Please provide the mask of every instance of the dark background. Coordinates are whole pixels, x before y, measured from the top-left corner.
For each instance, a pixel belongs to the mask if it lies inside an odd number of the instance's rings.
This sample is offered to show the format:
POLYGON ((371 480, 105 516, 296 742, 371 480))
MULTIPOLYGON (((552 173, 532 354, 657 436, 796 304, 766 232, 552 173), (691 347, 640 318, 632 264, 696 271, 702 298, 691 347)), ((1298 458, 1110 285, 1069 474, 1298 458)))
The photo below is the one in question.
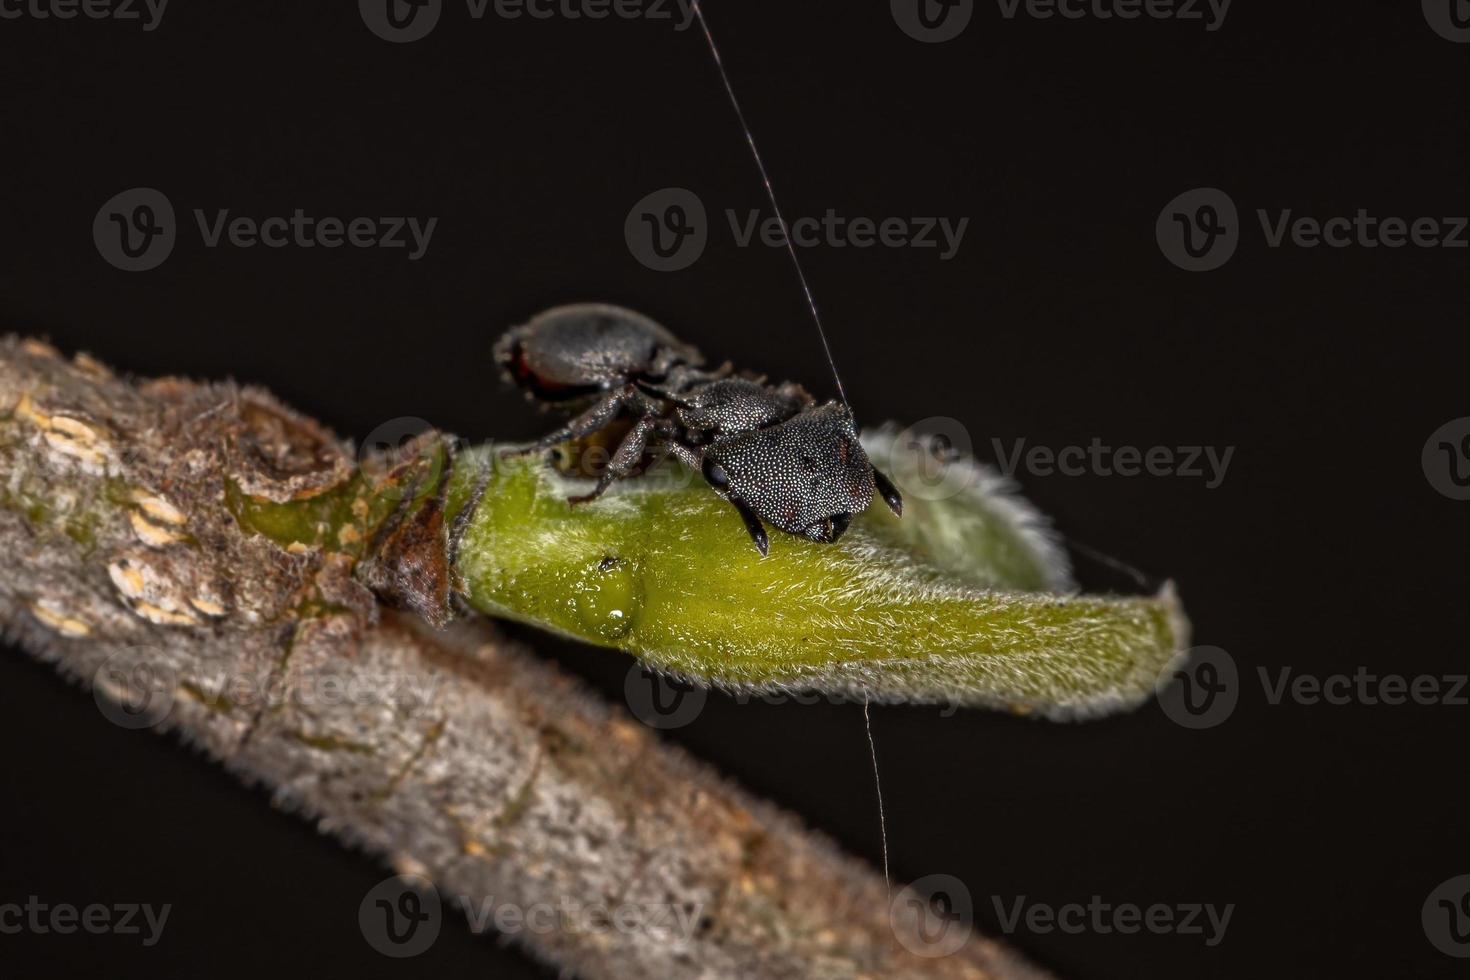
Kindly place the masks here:
MULTIPOLYGON (((874 708, 895 878, 951 873, 968 883, 982 929, 1000 929, 993 901, 1236 904, 1224 942, 1208 949, 1199 936, 1016 933, 1013 943, 1065 977, 1447 976, 1459 965, 1427 942, 1419 909, 1435 885, 1470 870, 1460 798, 1468 707, 1269 705, 1255 672, 1464 674, 1466 513, 1426 481, 1419 455, 1430 433, 1465 409, 1470 250, 1266 247, 1254 210, 1443 217, 1470 212, 1463 99, 1470 47, 1437 37, 1414 4, 1235 3, 1218 32, 1196 22, 1005 19, 985 2, 960 38, 938 45, 911 41, 883 3, 709 1, 709 14, 788 215, 970 217, 960 254, 942 263, 934 250, 813 248, 803 254, 849 394, 862 420, 957 418, 992 461, 993 443, 1236 446, 1226 479, 1025 476, 1024 491, 1070 535, 1179 584, 1200 642, 1226 648, 1241 668, 1240 706, 1222 726, 1190 732, 1150 706, 1083 726, 928 708, 874 708), (1238 253, 1219 271, 1188 274, 1164 260, 1153 231, 1165 202, 1197 185, 1227 190, 1245 225, 1238 253)), ((394 46, 368 32, 352 3, 173 2, 156 31, 114 21, 0 20, 0 329, 41 335, 143 376, 170 373, 260 383, 354 439, 399 416, 419 416, 472 438, 532 436, 547 425, 495 379, 488 350, 498 331, 555 302, 603 298, 646 310, 711 354, 831 391, 819 345, 783 252, 734 244, 722 212, 765 207, 760 185, 701 38, 664 22, 473 19, 453 0, 427 39, 394 46), (190 214, 194 207, 241 215, 438 216, 426 257, 410 263, 401 249, 204 248, 190 214), (694 189, 711 212, 710 247, 684 272, 649 271, 630 256, 622 225, 637 199, 669 185, 694 189), (127 274, 102 261, 90 228, 107 199, 135 185, 163 190, 180 214, 180 242, 159 269, 127 274)), ((380 957, 357 931, 358 901, 385 873, 167 740, 115 728, 83 693, 16 651, 0 659, 6 781, 0 823, 0 901, 173 903, 159 946, 120 936, 0 936, 0 959, 135 975, 550 975, 452 919, 431 951, 409 962, 380 957)), ((874 863, 881 854, 860 707, 739 704, 714 696, 697 722, 668 736, 874 863)), ((627 658, 516 628, 515 634, 619 700, 627 658)), ((1084 585, 1114 584, 1083 562, 1084 585)))

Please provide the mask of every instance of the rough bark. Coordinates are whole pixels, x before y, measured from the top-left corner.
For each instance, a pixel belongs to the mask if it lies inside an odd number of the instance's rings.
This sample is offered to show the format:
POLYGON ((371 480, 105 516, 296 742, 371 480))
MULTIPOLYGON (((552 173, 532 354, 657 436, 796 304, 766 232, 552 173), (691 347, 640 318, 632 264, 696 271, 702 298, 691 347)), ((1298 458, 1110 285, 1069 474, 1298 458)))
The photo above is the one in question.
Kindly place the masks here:
POLYGON ((1030 977, 1040 975, 995 942, 974 935, 950 956, 914 956, 897 937, 883 880, 781 811, 752 798, 502 638, 486 620, 470 618, 438 631, 413 612, 390 610, 365 583, 382 583, 388 543, 367 501, 331 494, 357 473, 349 447, 256 389, 173 380, 123 380, 84 355, 68 361, 43 343, 0 339, 0 547, 9 559, 0 578, 0 626, 24 648, 92 686, 118 722, 175 731, 247 780, 273 786, 277 800, 342 838, 386 856, 400 872, 424 875, 448 901, 583 910, 580 928, 524 928, 517 934, 533 954, 585 977, 1030 977), (239 516, 257 503, 323 500, 320 541, 286 548, 239 516), (643 927, 620 928, 587 909, 641 909, 643 927), (327 520, 326 507, 352 507, 357 520, 327 520))

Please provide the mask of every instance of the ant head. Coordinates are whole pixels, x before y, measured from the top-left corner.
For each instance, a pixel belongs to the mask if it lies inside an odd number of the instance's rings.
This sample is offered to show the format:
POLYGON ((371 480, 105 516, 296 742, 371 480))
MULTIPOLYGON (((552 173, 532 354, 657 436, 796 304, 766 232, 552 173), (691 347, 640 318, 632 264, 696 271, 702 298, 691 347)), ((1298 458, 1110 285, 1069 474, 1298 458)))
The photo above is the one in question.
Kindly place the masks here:
MULTIPOLYGON (((848 527, 852 515, 867 508, 875 493, 875 472, 861 445, 850 410, 846 406, 831 402, 805 410, 783 423, 715 442, 705 450, 704 476, 718 490, 746 504, 759 518, 780 530, 822 542, 836 541, 848 527)), ((891 489, 891 484, 879 477, 881 484, 891 489)))

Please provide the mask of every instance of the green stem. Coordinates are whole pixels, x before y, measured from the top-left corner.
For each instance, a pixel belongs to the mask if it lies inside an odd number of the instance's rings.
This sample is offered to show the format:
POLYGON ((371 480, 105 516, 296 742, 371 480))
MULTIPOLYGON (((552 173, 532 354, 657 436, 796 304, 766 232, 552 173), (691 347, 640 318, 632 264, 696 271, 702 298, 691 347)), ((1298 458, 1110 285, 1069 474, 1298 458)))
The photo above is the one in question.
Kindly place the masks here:
POLYGON ((596 502, 572 508, 565 498, 587 490, 588 481, 565 478, 539 458, 504 458, 490 445, 461 452, 450 467, 443 439, 426 438, 386 465, 367 467, 328 492, 284 503, 265 502, 232 490, 228 503, 240 524, 287 546, 323 547, 358 558, 359 577, 386 598, 414 609, 438 625, 448 618, 450 588, 474 608, 631 653, 651 667, 699 682, 739 690, 811 690, 858 699, 978 705, 1064 717, 1095 715, 1144 701, 1188 642, 1188 623, 1171 588, 1149 598, 1075 595, 1062 553, 1043 520, 999 478, 966 461, 944 460, 881 429, 864 437, 869 454, 907 492, 903 519, 871 506, 834 545, 773 533, 769 557, 760 557, 734 510, 694 476, 669 464, 618 485, 596 502))

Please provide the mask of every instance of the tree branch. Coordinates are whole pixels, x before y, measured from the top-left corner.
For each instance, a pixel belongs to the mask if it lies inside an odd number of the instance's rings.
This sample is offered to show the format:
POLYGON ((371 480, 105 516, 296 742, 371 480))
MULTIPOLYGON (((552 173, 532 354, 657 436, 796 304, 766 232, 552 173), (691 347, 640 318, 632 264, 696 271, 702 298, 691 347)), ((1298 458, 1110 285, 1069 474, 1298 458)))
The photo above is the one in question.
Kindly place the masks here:
MULTIPOLYGON (((891 922, 883 881, 785 814, 749 796, 505 640, 485 620, 471 619, 437 632, 415 613, 387 609, 366 585, 433 597, 442 569, 415 560, 416 519, 431 509, 384 505, 392 495, 352 491, 360 476, 345 445, 259 390, 176 380, 126 382, 84 355, 67 362, 44 344, 0 339, 0 547, 10 559, 0 582, 0 625, 26 649, 95 688, 105 711, 121 724, 171 729, 341 838, 389 858, 400 872, 424 875, 447 900, 583 910, 583 928, 526 928, 518 933, 533 954, 586 977, 1032 977, 1040 975, 996 943, 974 935, 954 954, 928 958, 909 950, 918 940, 891 922), (274 537, 259 526, 284 502, 297 502, 290 519, 311 523, 274 537), (632 929, 587 912, 633 908, 642 916, 632 929)), ((400 485, 410 500, 432 485, 412 463, 387 472, 371 486, 400 485)))

